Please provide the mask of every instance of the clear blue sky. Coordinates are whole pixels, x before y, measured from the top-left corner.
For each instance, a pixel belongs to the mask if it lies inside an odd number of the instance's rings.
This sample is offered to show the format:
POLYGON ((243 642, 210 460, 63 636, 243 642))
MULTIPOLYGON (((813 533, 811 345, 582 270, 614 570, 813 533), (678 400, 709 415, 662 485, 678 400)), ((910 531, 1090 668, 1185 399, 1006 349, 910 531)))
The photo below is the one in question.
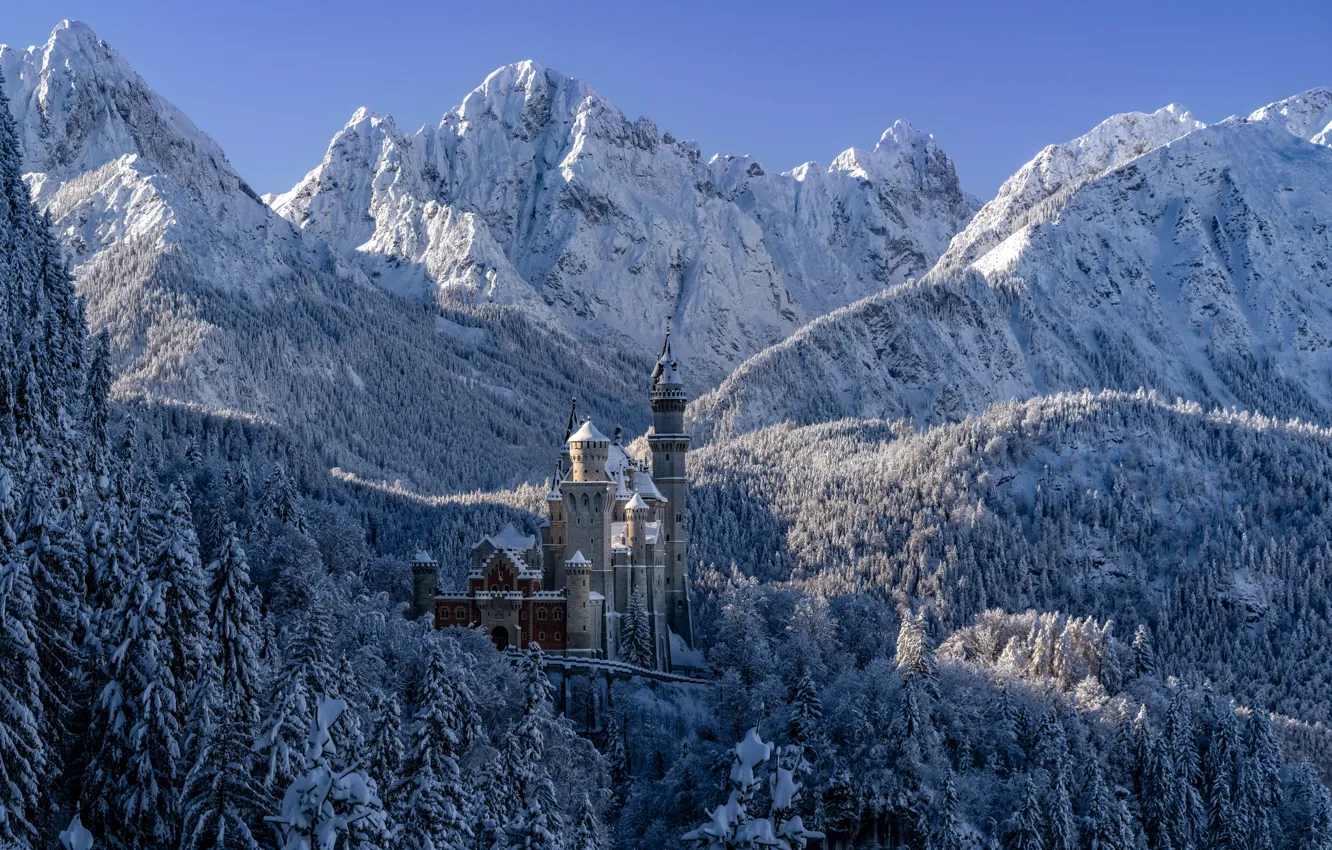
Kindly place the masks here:
POLYGON ((699 141, 706 153, 753 153, 767 168, 784 170, 811 159, 826 163, 848 146, 872 147, 885 127, 901 116, 934 135, 955 160, 965 188, 985 197, 1042 146, 1077 136, 1111 113, 1182 102, 1204 121, 1219 120, 1317 85, 1332 85, 1327 36, 1332 30, 1332 2, 1257 2, 1250 0, 1021 3, 987 2, 728 2, 578 3, 571 0, 485 2, 289 2, 285 0, 169 3, 128 0, 45 0, 5 3, 0 42, 20 46, 42 42, 60 18, 82 19, 122 53, 147 81, 217 139, 241 174, 260 192, 286 190, 322 157, 328 141, 361 104, 393 115, 406 129, 435 122, 493 69, 526 58, 585 80, 632 117, 648 115, 664 130, 699 141))

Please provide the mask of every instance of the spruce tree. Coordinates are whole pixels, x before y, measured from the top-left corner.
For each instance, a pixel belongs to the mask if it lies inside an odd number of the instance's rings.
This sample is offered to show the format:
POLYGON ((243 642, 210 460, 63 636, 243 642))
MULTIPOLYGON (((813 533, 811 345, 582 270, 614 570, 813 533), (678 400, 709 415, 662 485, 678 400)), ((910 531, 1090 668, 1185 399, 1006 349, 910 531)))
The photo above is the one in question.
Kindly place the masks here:
POLYGON ((1155 652, 1148 629, 1144 624, 1139 624, 1136 630, 1132 644, 1134 663, 1134 672, 1138 677, 1151 675, 1155 671, 1156 661, 1155 652))
POLYGON ((293 634, 280 665, 272 679, 268 701, 269 709, 260 738, 260 747, 268 754, 264 785, 274 793, 291 784, 302 769, 301 757, 320 695, 328 689, 333 675, 331 658, 332 628, 326 606, 327 600, 317 593, 317 604, 293 623, 293 634))
POLYGON ((151 513, 149 535, 156 541, 148 565, 149 576, 159 585, 165 610, 165 628, 172 638, 168 656, 172 674, 182 694, 191 692, 201 671, 214 654, 207 610, 209 584, 199 556, 198 542, 185 485, 179 481, 168 490, 163 506, 151 513))
POLYGON ((268 802, 254 776, 253 729, 252 707, 240 704, 238 689, 225 687, 220 667, 209 663, 200 683, 187 725, 189 760, 182 791, 182 850, 255 850, 259 845, 253 830, 268 802))
POLYGON ((410 847, 439 850, 461 850, 467 846, 470 834, 464 813, 466 797, 458 761, 460 743, 459 686, 451 669, 439 638, 432 638, 429 645, 427 667, 421 683, 420 702, 409 735, 408 755, 405 773, 409 787, 403 826, 410 847))
POLYGON ((224 528, 218 556, 208 567, 212 579, 209 599, 209 609, 212 641, 221 678, 234 693, 235 708, 251 723, 258 721, 261 672, 258 655, 260 621, 245 552, 240 543, 234 522, 224 528))
POLYGON ((0 529, 0 780, 0 845, 11 844, 21 847, 35 844, 49 806, 50 770, 47 744, 43 732, 44 715, 42 673, 35 637, 36 623, 35 593, 26 558, 14 548, 12 532, 6 521, 0 529))
POLYGON ((643 591, 639 588, 635 588, 632 593, 624 616, 621 621, 621 648, 623 659, 628 663, 642 667, 652 667, 654 654, 651 633, 651 623, 643 591))
POLYGON ((145 569, 136 569, 128 578, 124 591, 104 625, 102 667, 103 688, 95 701, 91 740, 95 748, 84 787, 82 810, 89 815, 89 827, 114 847, 136 850, 176 844, 179 833, 179 808, 175 785, 181 763, 181 707, 171 662, 165 582, 150 579, 145 569))
POLYGON ((1032 777, 1028 775, 1024 783, 1022 799, 1010 825, 1005 846, 1007 850, 1044 850, 1040 800, 1032 777))
POLYGON ((377 690, 372 694, 369 709, 372 725, 368 747, 367 770, 379 783, 382 790, 380 796, 387 810, 392 813, 397 813, 398 786, 402 777, 405 758, 402 727, 402 707, 395 693, 377 690))

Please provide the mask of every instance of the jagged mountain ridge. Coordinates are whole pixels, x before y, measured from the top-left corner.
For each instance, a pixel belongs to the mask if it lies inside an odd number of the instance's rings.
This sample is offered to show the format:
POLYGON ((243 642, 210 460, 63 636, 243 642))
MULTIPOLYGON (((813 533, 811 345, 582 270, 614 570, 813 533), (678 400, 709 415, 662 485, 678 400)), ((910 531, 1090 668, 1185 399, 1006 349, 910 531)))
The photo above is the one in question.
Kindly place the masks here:
POLYGON ((713 385, 742 360, 818 315, 926 271, 980 205, 960 189, 952 162, 931 138, 899 120, 872 151, 848 149, 826 170, 811 162, 785 174, 770 173, 750 157, 718 156, 704 163, 698 145, 661 133, 650 119, 631 120, 584 83, 527 61, 496 70, 435 126, 407 135, 392 120, 362 108, 333 139, 324 160, 290 191, 267 199, 279 213, 363 263, 370 275, 392 290, 453 300, 512 303, 543 319, 555 317, 573 332, 612 332, 639 342, 652 338, 670 314, 695 386, 713 385))
POLYGON ((316 454, 324 467, 337 466, 368 479, 400 480, 409 488, 438 492, 513 485, 545 473, 572 394, 600 421, 644 429, 649 356, 610 344, 590 348, 509 308, 446 311, 402 299, 374 285, 356 265, 272 212, 232 169, 217 144, 160 96, 84 24, 63 21, 43 46, 20 50, 0 46, 0 69, 23 144, 25 177, 40 208, 50 214, 87 302, 91 327, 110 329, 117 365, 116 396, 191 405, 280 425, 316 454), (440 447, 472 446, 464 457, 440 447))
MULTIPOLYGON (((1039 182, 1051 148, 1012 178, 922 281, 877 295, 825 317, 752 359, 690 409, 697 433, 723 438, 786 420, 803 424, 854 416, 903 417, 923 424, 956 421, 999 400, 1089 387, 1131 389, 1141 386, 1215 406, 1236 405, 1274 415, 1332 422, 1332 405, 1326 403, 1332 335, 1332 202, 1332 149, 1318 142, 1328 90, 1315 90, 1240 118, 1194 130, 1123 162, 1097 155, 1109 168, 1097 176, 1039 182)), ((1166 135, 1174 135, 1188 114, 1174 108, 1148 118, 1168 117, 1166 135)), ((1103 152, 1136 147, 1101 139, 1103 152)), ((1084 150, 1088 137, 1054 151, 1084 150)))

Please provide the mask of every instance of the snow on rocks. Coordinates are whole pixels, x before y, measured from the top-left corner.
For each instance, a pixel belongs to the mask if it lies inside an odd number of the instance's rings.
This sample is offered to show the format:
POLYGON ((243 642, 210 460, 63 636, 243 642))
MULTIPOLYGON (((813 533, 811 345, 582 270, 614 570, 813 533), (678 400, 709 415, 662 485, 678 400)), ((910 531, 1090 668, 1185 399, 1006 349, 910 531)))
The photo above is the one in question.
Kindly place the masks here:
POLYGON ((360 261, 384 287, 409 294, 513 304, 574 331, 610 331, 641 343, 655 338, 666 315, 675 315, 682 352, 705 385, 714 383, 744 357, 784 337, 808 319, 926 270, 979 205, 960 190, 952 163, 931 138, 898 121, 873 151, 848 150, 826 172, 809 164, 788 174, 769 173, 749 157, 718 157, 705 164, 696 145, 662 134, 648 118, 632 121, 584 83, 526 61, 497 69, 436 126, 405 135, 389 119, 361 109, 332 141, 322 163, 291 190, 269 200, 278 213, 360 261))

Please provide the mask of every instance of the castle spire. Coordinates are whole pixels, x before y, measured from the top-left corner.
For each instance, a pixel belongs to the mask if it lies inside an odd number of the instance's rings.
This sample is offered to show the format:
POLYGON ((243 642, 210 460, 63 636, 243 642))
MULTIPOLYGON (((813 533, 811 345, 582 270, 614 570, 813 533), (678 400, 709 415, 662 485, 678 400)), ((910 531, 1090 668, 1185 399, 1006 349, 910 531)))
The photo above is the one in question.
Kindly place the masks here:
POLYGON ((651 376, 654 389, 660 384, 679 386, 682 382, 678 362, 672 352, 670 336, 670 327, 673 316, 666 316, 665 338, 662 349, 654 368, 651 376))
POLYGON ((565 441, 572 435, 577 420, 576 415, 576 396, 571 396, 571 406, 568 421, 566 426, 565 441))

